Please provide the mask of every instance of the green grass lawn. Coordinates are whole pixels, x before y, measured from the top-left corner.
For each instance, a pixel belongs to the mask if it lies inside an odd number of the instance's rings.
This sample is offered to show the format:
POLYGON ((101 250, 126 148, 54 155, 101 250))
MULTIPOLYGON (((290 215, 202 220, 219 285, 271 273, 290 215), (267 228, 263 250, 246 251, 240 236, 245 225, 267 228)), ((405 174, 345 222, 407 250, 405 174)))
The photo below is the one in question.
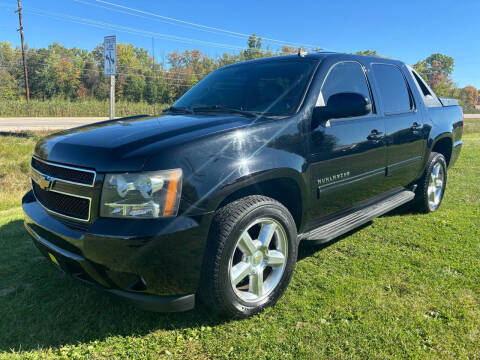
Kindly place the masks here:
POLYGON ((301 246, 296 272, 285 295, 275 307, 247 320, 226 321, 213 316, 201 307, 186 313, 167 314, 147 313, 103 296, 62 274, 43 258, 32 244, 23 227, 20 203, 21 195, 28 187, 27 171, 29 158, 38 135, 0 136, 0 358, 74 358, 109 359, 114 358, 273 359, 320 358, 339 359, 348 358, 371 359, 397 358, 480 359, 480 122, 469 121, 466 130, 462 155, 455 167, 450 170, 445 200, 438 212, 428 215, 414 214, 404 209, 397 210, 324 247, 301 246))

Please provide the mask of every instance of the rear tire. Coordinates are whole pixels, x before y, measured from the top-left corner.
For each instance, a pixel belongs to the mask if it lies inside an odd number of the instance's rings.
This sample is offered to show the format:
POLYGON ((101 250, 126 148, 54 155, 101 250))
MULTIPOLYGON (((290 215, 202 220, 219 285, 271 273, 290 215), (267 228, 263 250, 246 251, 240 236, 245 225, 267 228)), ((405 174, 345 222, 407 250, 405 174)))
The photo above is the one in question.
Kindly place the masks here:
POLYGON ((413 208, 419 212, 428 213, 436 211, 440 206, 445 192, 447 181, 447 164, 444 156, 441 153, 431 152, 426 168, 417 188, 413 208))
POLYGON ((254 195, 239 199, 217 210, 213 220, 205 253, 200 287, 198 292, 200 300, 212 310, 229 317, 242 318, 255 314, 276 303, 284 292, 288 285, 296 265, 298 246, 295 222, 287 209, 275 200, 264 196, 254 195))

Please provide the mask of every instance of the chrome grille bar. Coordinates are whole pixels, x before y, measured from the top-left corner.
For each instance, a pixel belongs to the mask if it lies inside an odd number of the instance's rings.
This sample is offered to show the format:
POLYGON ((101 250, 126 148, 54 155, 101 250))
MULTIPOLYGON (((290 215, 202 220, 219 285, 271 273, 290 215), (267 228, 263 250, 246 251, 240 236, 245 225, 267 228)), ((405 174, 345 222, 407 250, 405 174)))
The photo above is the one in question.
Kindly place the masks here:
MULTIPOLYGON (((85 196, 85 190, 79 191, 81 194, 75 193, 75 186, 84 187, 82 188, 88 187, 93 188, 96 180, 96 172, 92 170, 88 170, 84 169, 51 163, 34 157, 32 158, 31 175, 32 187, 35 197, 40 205, 48 212, 60 217, 77 221, 86 222, 90 221, 91 217, 92 196, 85 196), (51 174, 46 174, 40 171, 33 166, 33 158, 36 161, 40 161, 48 167, 57 167, 71 170, 80 173, 82 172, 91 174, 92 179, 91 184, 73 181, 59 177, 52 176, 51 174), (48 206, 47 196, 49 192, 64 195, 65 199, 74 198, 88 200, 88 216, 76 217, 72 216, 71 206, 67 205, 67 203, 60 201, 59 206, 55 208, 55 206, 48 206), (61 190, 56 188, 56 184, 64 184, 75 185, 73 186, 67 186, 68 192, 63 189, 66 186, 61 186, 61 190), (66 206, 65 213, 62 213, 62 205, 66 206), (40 191, 41 195, 37 194, 36 191, 40 191)), ((78 215, 85 212, 79 210, 78 215)), ((48 171, 51 173, 55 173, 55 171, 48 171)), ((61 173, 63 176, 65 173, 61 173)))

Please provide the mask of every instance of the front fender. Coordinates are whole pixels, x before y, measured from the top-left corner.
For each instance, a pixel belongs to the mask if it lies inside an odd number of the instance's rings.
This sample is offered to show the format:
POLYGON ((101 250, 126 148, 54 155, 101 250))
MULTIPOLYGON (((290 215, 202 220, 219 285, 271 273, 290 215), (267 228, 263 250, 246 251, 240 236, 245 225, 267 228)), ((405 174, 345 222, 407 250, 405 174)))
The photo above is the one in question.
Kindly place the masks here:
POLYGON ((306 159, 303 153, 303 142, 294 143, 285 140, 286 134, 271 139, 267 139, 259 133, 255 135, 249 134, 246 140, 245 135, 237 132, 231 142, 231 147, 223 150, 216 158, 214 166, 208 168, 206 173, 199 169, 195 171, 197 178, 202 180, 196 182, 195 186, 198 192, 200 205, 205 212, 215 211, 224 199, 243 188, 259 183, 276 179, 289 179, 296 183, 300 190, 302 200, 306 197, 307 186, 306 179, 303 174, 306 167, 306 159), (285 144, 290 143, 290 148, 285 144))
MULTIPOLYGON (((302 173, 292 168, 276 168, 274 169, 267 169, 254 173, 250 173, 245 176, 239 176, 215 192, 208 203, 208 211, 215 211, 224 200, 233 194, 245 188, 258 184, 269 182, 273 180, 289 180, 297 186, 297 188, 292 188, 291 191, 300 191, 300 199, 306 199, 307 185, 302 173)), ((302 212, 305 213, 306 202, 302 200, 302 212)))
POLYGON ((185 143, 177 147, 173 147, 151 159, 151 163, 166 168, 182 167, 184 175, 182 198, 180 205, 180 211, 195 215, 215 211, 220 203, 228 196, 241 188, 255 183, 278 178, 285 178, 292 179, 297 184, 303 199, 307 189, 306 180, 303 174, 306 167, 306 141, 299 125, 298 117, 279 119, 262 119, 227 132, 214 134, 210 136, 185 143))

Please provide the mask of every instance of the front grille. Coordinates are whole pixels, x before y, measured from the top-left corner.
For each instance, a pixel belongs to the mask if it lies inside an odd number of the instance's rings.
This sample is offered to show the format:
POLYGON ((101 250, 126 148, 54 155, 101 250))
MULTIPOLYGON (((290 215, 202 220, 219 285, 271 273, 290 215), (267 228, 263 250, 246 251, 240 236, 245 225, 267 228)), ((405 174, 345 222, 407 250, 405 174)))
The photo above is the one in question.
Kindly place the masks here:
POLYGON ((95 172, 88 170, 75 169, 67 166, 59 165, 45 162, 38 159, 32 156, 31 166, 36 170, 41 173, 52 177, 58 179, 64 180, 70 182, 93 186, 95 178, 95 172))
POLYGON ((37 199, 43 206, 49 210, 64 216, 70 217, 81 220, 87 221, 89 220, 90 206, 90 200, 88 199, 76 197, 52 191, 47 191, 43 190, 32 180, 32 188, 37 199))

